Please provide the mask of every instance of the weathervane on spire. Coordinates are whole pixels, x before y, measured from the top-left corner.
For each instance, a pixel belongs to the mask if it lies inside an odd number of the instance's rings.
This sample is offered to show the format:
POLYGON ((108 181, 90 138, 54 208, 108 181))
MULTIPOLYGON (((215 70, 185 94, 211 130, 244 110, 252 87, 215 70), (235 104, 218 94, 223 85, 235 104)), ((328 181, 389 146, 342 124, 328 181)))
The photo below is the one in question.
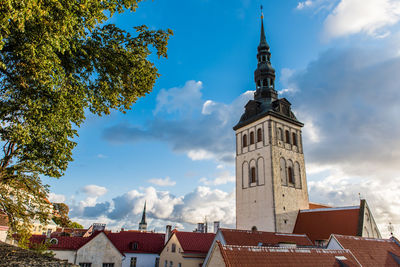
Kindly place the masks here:
POLYGON ((261 19, 265 18, 264 17, 263 12, 262 9, 263 11, 263 6, 261 5, 260 4, 261 14, 261 19))

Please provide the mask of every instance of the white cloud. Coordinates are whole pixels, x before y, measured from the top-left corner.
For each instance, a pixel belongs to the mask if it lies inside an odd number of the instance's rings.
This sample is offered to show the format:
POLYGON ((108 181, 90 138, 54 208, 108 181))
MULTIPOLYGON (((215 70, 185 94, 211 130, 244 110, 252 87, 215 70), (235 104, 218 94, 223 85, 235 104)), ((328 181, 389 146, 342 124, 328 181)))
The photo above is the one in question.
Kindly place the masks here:
POLYGON ((176 87, 160 92, 160 95, 153 119, 148 121, 143 125, 139 126, 127 123, 115 125, 104 130, 103 137, 109 141, 120 143, 135 142, 152 139, 163 141, 169 143, 174 151, 184 153, 192 160, 207 160, 214 159, 220 162, 234 163, 235 140, 235 136, 232 128, 239 120, 244 110, 245 103, 253 96, 254 91, 247 91, 235 99, 232 103, 228 104, 215 102, 210 100, 203 101, 200 89, 202 86, 202 82, 188 81, 183 88, 176 87), (164 109, 178 113, 173 119, 159 112, 164 109), (176 94, 180 94, 179 98, 175 98, 176 94))
POLYGON ((88 185, 84 187, 83 186, 82 190, 84 193, 90 197, 98 197, 102 196, 107 193, 107 189, 104 187, 96 185, 88 185))
POLYGON ((65 202, 66 199, 64 195, 61 194, 49 193, 49 196, 48 197, 50 202, 55 203, 61 203, 65 202))
POLYGON ((163 179, 161 178, 157 178, 149 179, 148 182, 159 186, 173 186, 177 183, 174 181, 170 180, 170 177, 167 177, 163 179))
POLYGON ((307 1, 299 2, 298 3, 298 4, 296 8, 300 10, 310 6, 314 3, 310 0, 305 0, 307 1))
POLYGON ((219 190, 213 190, 207 187, 201 186, 183 196, 175 196, 167 191, 158 191, 153 187, 143 188, 141 191, 133 190, 116 197, 109 201, 98 203, 89 203, 82 201, 75 205, 70 205, 71 211, 71 218, 88 225, 94 222, 106 222, 110 228, 117 229, 123 227, 130 229, 136 229, 143 209, 145 200, 147 204, 147 210, 148 226, 159 231, 163 231, 166 224, 171 224, 180 228, 187 228, 192 231, 194 223, 203 222, 205 217, 210 222, 218 220, 224 225, 228 227, 233 227, 235 221, 234 198, 234 193, 229 193, 219 190))
POLYGON ((103 154, 99 154, 98 153, 97 158, 102 159, 109 158, 105 155, 103 154))
POLYGON ((400 19, 400 2, 397 0, 341 0, 330 15, 326 19, 324 24, 325 32, 327 38, 334 38, 353 34, 362 32, 375 37, 385 37, 390 33, 386 27, 397 23, 400 19))
POLYGON ((200 106, 202 101, 201 96, 202 82, 198 81, 188 80, 183 87, 176 87, 168 89, 162 89, 157 96, 157 105, 154 111, 154 114, 164 111, 170 113, 184 110, 186 114, 192 112, 196 108, 200 106))
POLYGON ((235 175, 233 175, 228 171, 224 171, 220 173, 219 174, 216 178, 212 179, 208 179, 204 177, 200 179, 200 182, 204 184, 205 185, 220 185, 224 184, 231 183, 235 182, 235 175))

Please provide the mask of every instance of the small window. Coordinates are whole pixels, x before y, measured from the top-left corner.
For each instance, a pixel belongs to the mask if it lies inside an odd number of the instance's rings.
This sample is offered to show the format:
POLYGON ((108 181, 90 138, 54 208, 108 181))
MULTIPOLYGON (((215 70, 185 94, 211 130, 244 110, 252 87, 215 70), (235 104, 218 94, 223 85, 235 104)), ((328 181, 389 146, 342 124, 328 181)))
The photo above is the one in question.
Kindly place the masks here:
POLYGON ((136 267, 137 259, 136 257, 131 257, 130 262, 130 267, 136 267))
POLYGON ((91 263, 79 263, 79 266, 82 267, 91 267, 91 263))
POLYGON ((170 267, 173 267, 173 263, 174 262, 170 261, 170 267))
POLYGON ((297 146, 297 134, 296 133, 292 133, 292 144, 295 146, 297 146))
POLYGON ((172 244, 171 251, 171 252, 175 253, 176 251, 176 244, 172 244))
POLYGON ((132 242, 131 245, 132 250, 138 250, 138 242, 132 242))
POLYGON ((114 267, 114 263, 103 263, 103 265, 101 266, 106 267, 114 267))
POLYGON ((289 143, 290 145, 290 134, 288 130, 285 131, 286 139, 286 143, 289 143))
POLYGON ((254 225, 251 229, 252 233, 253 232, 257 231, 257 227, 255 226, 254 225))
POLYGON ((266 55, 262 56, 262 61, 264 61, 265 63, 266 59, 266 56, 264 56, 266 55))
POLYGON ((155 260, 155 267, 159 267, 160 262, 160 258, 157 257, 155 260))
POLYGON ((255 183, 256 181, 256 169, 257 168, 253 167, 251 169, 251 183, 255 183))
POLYGON ((243 136, 243 147, 247 147, 247 136, 245 133, 243 136))
POLYGON ((259 79, 257 82, 257 87, 260 88, 261 86, 261 81, 259 79))
POLYGON ((262 140, 262 130, 260 127, 257 131, 257 142, 261 142, 262 140))
POLYGON ((295 183, 294 180, 293 169, 292 167, 288 167, 288 175, 289 183, 293 184, 295 183))
POLYGON ((254 144, 254 132, 250 132, 250 144, 254 144))
POLYGON ((180 263, 178 263, 178 267, 182 267, 182 264, 180 263))
POLYGON ((263 80, 263 85, 264 87, 268 87, 268 80, 266 79, 263 80))
POLYGON ((165 262, 164 267, 168 267, 168 261, 166 259, 165 262))

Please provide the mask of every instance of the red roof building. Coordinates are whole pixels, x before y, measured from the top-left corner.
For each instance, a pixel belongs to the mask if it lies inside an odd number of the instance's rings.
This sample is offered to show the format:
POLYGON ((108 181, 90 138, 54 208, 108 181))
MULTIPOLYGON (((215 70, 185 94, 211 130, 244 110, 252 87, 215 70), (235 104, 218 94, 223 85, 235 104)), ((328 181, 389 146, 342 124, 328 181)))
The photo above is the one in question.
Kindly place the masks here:
POLYGON ((302 266, 338 266, 336 267, 345 266, 361 266, 353 256, 349 250, 330 250, 315 248, 295 248, 273 247, 249 246, 241 246, 223 245, 218 241, 212 248, 210 261, 202 266, 253 267, 276 266, 282 267, 291 266, 301 267, 302 266))
POLYGON ((160 254, 164 246, 164 242, 165 234, 159 233, 146 232, 138 231, 122 231, 117 233, 108 233, 107 236, 111 241, 117 248, 117 249, 123 253, 141 253, 160 254))
POLYGON ((360 237, 340 235, 332 235, 329 241, 327 248, 337 249, 341 249, 350 250, 354 256, 362 266, 369 266, 373 267, 378 266, 400 266, 400 245, 399 241, 394 238, 386 239, 379 239, 360 237))
POLYGON ((365 200, 361 200, 360 206, 355 206, 336 208, 320 208, 304 210, 299 211, 293 232, 297 234, 305 234, 314 242, 319 245, 326 245, 327 242, 331 234, 336 234, 382 238, 376 224, 365 200))
POLYGON ((174 230, 169 238, 166 243, 161 253, 160 258, 160 266, 179 266, 179 264, 182 266, 198 266, 202 264, 209 250, 216 234, 212 233, 190 232, 182 232, 174 230))

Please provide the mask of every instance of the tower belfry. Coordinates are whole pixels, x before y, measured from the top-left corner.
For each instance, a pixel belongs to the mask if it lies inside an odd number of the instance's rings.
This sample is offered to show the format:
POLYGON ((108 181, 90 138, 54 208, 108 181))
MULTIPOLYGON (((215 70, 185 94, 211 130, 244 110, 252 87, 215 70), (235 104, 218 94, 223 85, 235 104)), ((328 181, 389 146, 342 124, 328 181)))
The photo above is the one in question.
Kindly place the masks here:
POLYGON ((297 215, 299 209, 309 209, 308 197, 301 131, 303 125, 295 116, 291 110, 291 104, 286 98, 278 98, 278 94, 275 88, 275 71, 271 63, 271 54, 264 30, 263 15, 261 15, 261 27, 260 40, 257 50, 257 67, 254 73, 255 89, 254 98, 245 105, 245 111, 234 129, 236 133, 236 228, 241 229, 254 229, 266 231, 285 232, 292 232, 297 215))

